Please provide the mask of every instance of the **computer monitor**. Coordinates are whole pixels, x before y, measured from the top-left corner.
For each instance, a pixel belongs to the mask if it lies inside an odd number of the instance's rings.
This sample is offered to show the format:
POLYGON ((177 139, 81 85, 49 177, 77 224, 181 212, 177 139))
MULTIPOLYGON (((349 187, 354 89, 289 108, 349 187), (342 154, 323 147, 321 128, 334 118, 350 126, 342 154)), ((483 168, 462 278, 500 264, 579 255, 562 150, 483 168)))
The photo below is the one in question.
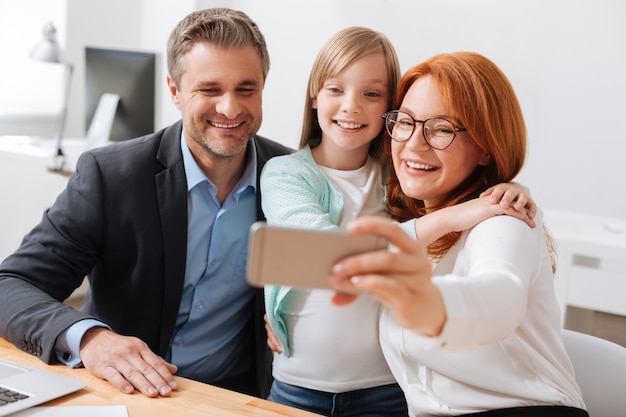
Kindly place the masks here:
POLYGON ((88 129, 101 96, 105 93, 119 94, 120 98, 110 136, 110 141, 122 141, 154 132, 155 95, 155 72, 156 54, 148 52, 85 47, 85 129, 88 129))

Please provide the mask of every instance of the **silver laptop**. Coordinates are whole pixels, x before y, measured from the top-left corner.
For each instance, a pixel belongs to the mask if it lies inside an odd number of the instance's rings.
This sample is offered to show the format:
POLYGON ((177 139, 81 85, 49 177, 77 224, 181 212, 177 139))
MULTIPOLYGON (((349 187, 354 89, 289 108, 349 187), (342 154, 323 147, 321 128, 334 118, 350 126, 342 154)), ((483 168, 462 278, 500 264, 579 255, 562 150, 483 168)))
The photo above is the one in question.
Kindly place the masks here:
POLYGON ((63 376, 44 370, 35 368, 0 358, 0 416, 5 416, 43 403, 82 389, 86 386, 84 382, 63 376))

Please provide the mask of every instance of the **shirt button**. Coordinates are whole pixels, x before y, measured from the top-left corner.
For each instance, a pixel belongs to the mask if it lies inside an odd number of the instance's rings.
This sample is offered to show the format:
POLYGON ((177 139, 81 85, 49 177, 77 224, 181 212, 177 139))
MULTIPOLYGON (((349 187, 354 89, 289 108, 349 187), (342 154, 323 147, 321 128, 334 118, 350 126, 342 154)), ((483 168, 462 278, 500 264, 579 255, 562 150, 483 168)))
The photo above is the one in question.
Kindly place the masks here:
POLYGON ((203 309, 204 305, 202 302, 198 302, 196 305, 197 308, 199 309, 203 309))

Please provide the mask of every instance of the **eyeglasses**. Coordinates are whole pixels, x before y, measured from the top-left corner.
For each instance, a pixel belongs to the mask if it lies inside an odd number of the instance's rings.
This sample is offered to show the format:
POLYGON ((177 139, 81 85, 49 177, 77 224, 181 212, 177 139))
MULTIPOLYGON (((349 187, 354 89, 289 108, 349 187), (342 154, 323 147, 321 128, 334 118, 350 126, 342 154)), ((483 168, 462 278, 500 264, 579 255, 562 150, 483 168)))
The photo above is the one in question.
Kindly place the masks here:
POLYGON ((442 150, 450 146, 454 139, 457 132, 465 132, 466 128, 457 127, 447 119, 439 118, 431 118, 424 120, 417 120, 407 113, 398 110, 394 110, 381 115, 385 122, 386 129, 392 139, 398 142, 403 142, 408 140, 412 135, 418 122, 423 124, 422 132, 423 136, 430 147, 438 150, 442 150))

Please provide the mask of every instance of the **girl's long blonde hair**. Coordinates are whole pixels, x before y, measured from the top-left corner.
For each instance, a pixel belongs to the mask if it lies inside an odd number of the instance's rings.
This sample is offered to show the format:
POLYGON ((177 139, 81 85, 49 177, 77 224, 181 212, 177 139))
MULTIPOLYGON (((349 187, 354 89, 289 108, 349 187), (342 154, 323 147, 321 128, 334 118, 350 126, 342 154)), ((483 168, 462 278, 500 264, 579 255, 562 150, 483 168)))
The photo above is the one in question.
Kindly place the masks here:
MULTIPOLYGON (((299 149, 310 143, 313 147, 322 136, 322 132, 317 117, 317 112, 313 107, 313 101, 317 96, 325 81, 336 76, 346 67, 361 57, 373 53, 383 53, 386 59, 389 83, 388 88, 390 94, 388 108, 390 108, 395 96, 395 91, 401 74, 399 63, 394 47, 386 36, 381 33, 368 28, 355 26, 341 30, 328 39, 318 54, 312 68, 309 78, 305 101, 303 121, 299 149)), ((370 146, 370 155, 380 161, 383 154, 383 128, 378 136, 373 140, 370 146)))

